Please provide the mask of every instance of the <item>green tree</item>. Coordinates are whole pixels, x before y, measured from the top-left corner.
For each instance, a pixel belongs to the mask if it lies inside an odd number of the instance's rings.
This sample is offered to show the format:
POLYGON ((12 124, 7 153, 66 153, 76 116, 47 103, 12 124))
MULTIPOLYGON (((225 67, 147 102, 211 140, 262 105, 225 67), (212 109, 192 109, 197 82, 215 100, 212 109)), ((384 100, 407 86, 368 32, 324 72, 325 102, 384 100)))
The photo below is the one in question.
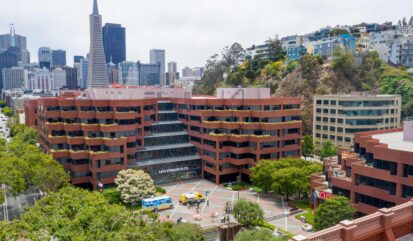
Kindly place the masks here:
POLYGON ((285 196, 287 201, 288 201, 290 196, 296 193, 298 193, 303 176, 301 172, 302 171, 300 168, 296 167, 287 167, 289 168, 285 168, 277 170, 272 174, 272 178, 274 181, 272 186, 273 192, 279 195, 285 196))
POLYGON ((0 224, 0 240, 16 240, 20 238, 34 240, 32 241, 49 240, 53 237, 62 241, 83 240, 87 241, 98 240, 106 241, 113 240, 119 241, 126 240, 142 240, 147 241, 170 240, 167 238, 173 225, 169 223, 161 224, 154 219, 149 217, 143 220, 142 215, 138 213, 133 213, 118 205, 109 205, 101 193, 69 187, 65 187, 56 193, 51 193, 47 196, 37 201, 35 205, 24 214, 19 220, 15 220, 9 224, 0 224))
POLYGON ((2 108, 2 113, 7 116, 9 117, 13 116, 13 110, 9 107, 4 107, 6 108, 2 108))
POLYGON ((273 166, 274 161, 266 160, 262 160, 264 161, 261 161, 255 166, 251 168, 251 172, 252 172, 250 176, 251 181, 254 185, 259 187, 266 193, 271 190, 271 187, 274 180, 272 179, 272 175, 274 168, 274 164, 273 166))
POLYGON ((257 204, 246 200, 247 199, 241 199, 233 204, 233 214, 234 216, 240 224, 248 226, 255 226, 253 225, 262 221, 264 216, 264 212, 261 207, 257 204))
POLYGON ((156 190, 152 179, 150 175, 141 170, 127 169, 128 170, 123 170, 118 173, 118 175, 114 181, 117 186, 117 190, 121 192, 121 198, 124 203, 129 203, 133 204, 138 202, 143 199, 151 196, 155 194, 156 190))
POLYGON ((302 153, 305 158, 306 158, 310 156, 314 153, 314 148, 315 150, 313 138, 311 135, 307 135, 303 137, 302 148, 302 153))
POLYGON ((198 224, 184 223, 179 223, 175 225, 174 226, 170 235, 171 239, 169 240, 174 241, 203 241, 204 239, 201 228, 198 224))
POLYGON ((37 132, 33 129, 29 128, 24 125, 18 125, 12 130, 13 136, 11 142, 6 144, 5 139, 0 139, 0 169, 0 184, 5 184, 10 187, 11 193, 16 196, 23 192, 30 186, 32 186, 45 192, 55 192, 60 188, 68 184, 69 180, 69 176, 64 170, 62 166, 49 155, 44 153, 35 145, 36 143, 37 132))
POLYGON ((251 230, 243 230, 236 234, 234 241, 250 241, 254 240, 261 241, 282 241, 286 240, 280 237, 275 237, 272 233, 272 232, 266 229, 255 229, 251 230))
POLYGON ((0 100, 0 107, 3 108, 5 107, 6 103, 6 101, 4 100, 0 100))
POLYGON ((337 155, 337 148, 331 141, 327 141, 322 144, 322 145, 320 153, 320 158, 323 159, 327 157, 329 157, 337 155))
POLYGON ((321 230, 335 225, 339 223, 340 221, 345 220, 350 220, 354 217, 355 213, 355 209, 349 204, 349 200, 345 197, 339 196, 335 196, 326 200, 320 204, 316 211, 315 222, 314 228, 317 230, 321 230))
POLYGON ((402 99, 402 118, 413 116, 413 77, 410 76, 407 71, 402 69, 390 66, 386 66, 381 76, 381 83, 380 87, 382 93, 387 94, 397 94, 401 95, 402 99))

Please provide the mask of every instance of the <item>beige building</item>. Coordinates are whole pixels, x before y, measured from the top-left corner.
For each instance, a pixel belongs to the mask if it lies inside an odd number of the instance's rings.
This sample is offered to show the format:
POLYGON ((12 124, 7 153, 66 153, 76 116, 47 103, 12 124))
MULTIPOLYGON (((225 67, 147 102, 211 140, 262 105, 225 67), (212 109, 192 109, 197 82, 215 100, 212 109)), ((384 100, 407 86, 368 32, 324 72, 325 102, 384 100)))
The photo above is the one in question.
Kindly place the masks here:
POLYGON ((374 95, 362 93, 354 93, 343 95, 317 95, 314 97, 313 136, 316 147, 321 147, 322 143, 328 140, 339 146, 349 147, 353 145, 353 138, 355 133, 368 131, 399 128, 401 119, 401 97, 398 95, 374 95))

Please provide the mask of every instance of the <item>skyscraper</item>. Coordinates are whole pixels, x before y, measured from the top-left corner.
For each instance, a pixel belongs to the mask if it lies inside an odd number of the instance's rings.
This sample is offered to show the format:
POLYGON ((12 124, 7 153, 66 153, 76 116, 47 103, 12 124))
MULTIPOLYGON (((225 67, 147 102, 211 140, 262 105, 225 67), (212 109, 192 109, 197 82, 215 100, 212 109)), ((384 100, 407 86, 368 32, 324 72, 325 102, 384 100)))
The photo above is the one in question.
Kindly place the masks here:
POLYGON ((177 63, 175 62, 169 62, 168 65, 168 71, 166 75, 165 74, 166 80, 166 85, 170 85, 170 86, 174 85, 175 81, 176 80, 180 77, 178 77, 177 68, 177 63))
POLYGON ((117 64, 126 60, 126 47, 125 28, 120 25, 121 24, 106 23, 102 29, 103 37, 103 42, 106 60, 106 64, 112 62, 115 64, 117 64))
POLYGON ((13 67, 11 68, 3 69, 2 72, 3 90, 8 90, 12 89, 23 88, 27 80, 28 75, 28 71, 26 70, 22 67, 13 67))
POLYGON ((44 68, 49 69, 52 67, 53 67, 53 59, 52 50, 48 47, 40 47, 38 51, 38 59, 40 68, 44 68))
MULTIPOLYGON (((77 74, 78 70, 75 68, 67 67, 68 66, 64 67, 64 69, 66 72, 66 85, 65 87, 69 89, 78 89, 79 87, 77 80, 77 74)), ((77 64, 79 64, 78 62, 77 64)))
POLYGON ((84 58, 84 56, 74 56, 74 63, 80 63, 80 60, 84 58))
POLYGON ((150 50, 150 63, 153 64, 160 64, 160 74, 161 86, 162 86, 166 85, 165 80, 165 50, 161 49, 154 49, 150 50))
POLYGON ((53 66, 56 67, 62 67, 66 66, 66 51, 62 50, 52 50, 52 56, 53 66))
POLYGON ((119 83, 129 86, 138 86, 139 84, 138 70, 138 66, 136 62, 130 61, 127 61, 119 63, 118 72, 118 76, 119 83))
POLYGON ((23 64, 29 64, 30 62, 30 54, 28 50, 27 49, 27 40, 25 36, 23 36, 15 34, 14 24, 10 24, 10 33, 8 34, 0 35, 0 52, 2 52, 8 50, 13 53, 18 57, 17 61, 22 63, 23 64))
MULTIPOLYGON (((2 70, 6 68, 10 68, 14 66, 17 66, 17 56, 11 52, 7 51, 3 52, 0 52, 0 73, 2 73, 2 70)), ((2 74, 0 74, 0 91, 3 87, 2 74)))
POLYGON ((139 77, 139 85, 142 86, 153 86, 160 85, 161 83, 160 74, 160 64, 159 62, 155 64, 143 64, 138 61, 137 64, 138 73, 139 77))
POLYGON ((107 70, 105 59, 105 55, 103 46, 102 27, 102 17, 99 13, 98 9, 97 0, 94 0, 93 8, 93 12, 90 16, 90 44, 89 61, 88 76, 87 87, 107 87, 109 83, 108 81, 107 70))

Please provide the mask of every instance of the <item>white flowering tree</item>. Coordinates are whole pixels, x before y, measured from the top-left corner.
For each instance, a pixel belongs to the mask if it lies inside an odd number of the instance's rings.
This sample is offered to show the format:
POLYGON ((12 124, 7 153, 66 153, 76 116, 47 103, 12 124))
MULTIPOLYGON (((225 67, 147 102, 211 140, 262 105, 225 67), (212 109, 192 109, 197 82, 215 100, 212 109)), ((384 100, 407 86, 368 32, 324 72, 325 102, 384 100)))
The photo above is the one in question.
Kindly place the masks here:
POLYGON ((128 170, 123 170, 119 172, 117 177, 114 181, 117 186, 117 190, 121 192, 121 198, 124 203, 134 204, 143 199, 151 196, 155 194, 156 190, 155 189, 154 183, 150 175, 141 170, 127 169, 128 170))

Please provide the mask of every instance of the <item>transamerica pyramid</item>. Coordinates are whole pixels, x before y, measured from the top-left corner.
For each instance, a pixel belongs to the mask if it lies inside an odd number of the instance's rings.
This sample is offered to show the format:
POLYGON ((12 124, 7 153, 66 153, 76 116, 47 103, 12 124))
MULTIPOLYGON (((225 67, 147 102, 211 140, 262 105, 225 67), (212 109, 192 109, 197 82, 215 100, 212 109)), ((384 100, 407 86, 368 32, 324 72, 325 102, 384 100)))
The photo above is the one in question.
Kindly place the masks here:
POLYGON ((88 72, 87 87, 107 87, 109 84, 107 73, 107 69, 105 61, 105 56, 103 44, 102 29, 102 16, 99 14, 97 0, 94 0, 93 7, 93 12, 90 16, 90 42, 89 63, 88 72))

